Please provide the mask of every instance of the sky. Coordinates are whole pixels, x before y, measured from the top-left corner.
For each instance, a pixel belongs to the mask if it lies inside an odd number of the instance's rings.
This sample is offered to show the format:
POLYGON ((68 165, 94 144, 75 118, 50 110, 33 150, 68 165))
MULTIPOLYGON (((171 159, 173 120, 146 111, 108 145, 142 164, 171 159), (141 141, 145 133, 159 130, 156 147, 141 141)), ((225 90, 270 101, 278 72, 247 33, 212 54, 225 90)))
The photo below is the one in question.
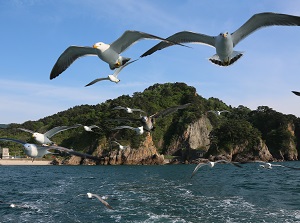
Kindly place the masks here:
MULTIPOLYGON (((288 0, 254 0, 250 1, 230 0, 213 1, 209 0, 109 0, 0 0, 1 53, 0 66, 0 124, 21 123, 30 120, 34 121, 83 104, 93 105, 124 95, 131 95, 135 92, 140 92, 155 84, 183 82, 196 88, 198 94, 205 98, 214 97, 233 107, 242 105, 254 110, 259 106, 267 106, 281 113, 300 116, 300 98, 291 93, 292 90, 300 91, 300 46, 299 41, 300 27, 291 27, 277 26, 260 29, 243 40, 234 49, 244 52, 244 56, 230 67, 218 67, 207 60, 216 53, 214 48, 199 44, 186 44, 192 48, 172 46, 141 59, 123 69, 119 76, 121 80, 118 84, 108 81, 99 82, 89 87, 83 87, 95 78, 104 77, 112 73, 107 64, 96 57, 86 56, 75 61, 68 69, 55 79, 50 80, 50 72, 57 59, 66 48, 72 45, 83 46, 91 46, 97 42, 111 43, 128 30, 137 30, 165 38, 177 32, 186 30, 213 36, 225 31, 232 33, 248 20, 254 14, 264 12, 275 12, 300 16, 300 1, 288 0)), ((159 42, 158 40, 141 40, 121 54, 136 60, 146 51, 159 42)))

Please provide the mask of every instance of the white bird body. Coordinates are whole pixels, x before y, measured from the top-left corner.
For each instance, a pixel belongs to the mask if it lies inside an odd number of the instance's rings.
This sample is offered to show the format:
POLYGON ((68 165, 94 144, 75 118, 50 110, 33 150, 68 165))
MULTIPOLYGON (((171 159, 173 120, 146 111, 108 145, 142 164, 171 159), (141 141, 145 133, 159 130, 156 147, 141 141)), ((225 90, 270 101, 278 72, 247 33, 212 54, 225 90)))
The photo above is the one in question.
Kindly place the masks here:
POLYGON ((84 126, 85 131, 91 132, 95 132, 93 130, 93 128, 100 128, 96 125, 92 125, 90 126, 84 126))
POLYGON ((88 198, 91 199, 93 197, 97 198, 98 200, 108 208, 110 209, 114 209, 109 205, 110 204, 103 199, 107 199, 106 198, 105 196, 100 197, 99 195, 90 193, 87 193, 88 198))
MULTIPOLYGON (((239 42, 252 33, 261 28, 269 26, 300 26, 300 17, 290 15, 274 13, 264 12, 266 13, 259 13, 254 15, 239 28, 231 34, 227 32, 221 33, 217 36, 210 36, 199 33, 192 32, 186 31, 179 32, 167 38, 167 40, 174 41, 178 43, 196 43, 205 44, 216 48, 216 54, 209 59, 211 62, 220 66, 228 66, 232 64, 240 58, 243 54, 243 52, 235 51, 233 49, 239 42)), ((147 56, 157 51, 173 45, 167 42, 161 42, 156 45, 140 56, 143 57, 147 56)))
POLYGON ((224 110, 221 111, 217 110, 209 110, 211 111, 207 111, 215 114, 218 116, 222 115, 220 114, 225 112, 230 113, 230 111, 224 110))
POLYGON ((139 109, 132 108, 120 106, 117 106, 112 109, 115 110, 117 109, 120 110, 125 110, 126 112, 131 114, 132 113, 136 111, 138 112, 142 112, 145 113, 143 110, 139 109))
POLYGON ((130 126, 118 126, 118 127, 111 129, 114 130, 118 130, 126 128, 124 129, 130 129, 135 131, 137 135, 142 135, 144 132, 143 126, 135 128, 130 126))
POLYGON ((23 128, 17 128, 20 130, 27 132, 32 133, 32 137, 33 137, 35 141, 43 145, 44 144, 46 145, 53 144, 53 141, 49 139, 51 138, 51 137, 60 132, 63 131, 70 129, 76 128, 80 126, 81 126, 81 124, 77 124, 73 126, 58 126, 50 130, 43 134, 42 133, 34 132, 34 131, 23 128))
POLYGON ((199 169, 200 168, 206 165, 212 168, 213 166, 214 168, 215 164, 220 163, 231 164, 233 165, 241 168, 241 166, 235 162, 231 162, 226 160, 219 160, 217 161, 210 161, 206 163, 199 163, 194 170, 191 176, 191 178, 194 176, 199 169))
POLYGON ((34 159, 35 158, 42 158, 44 155, 51 154, 53 153, 48 150, 58 150, 62 152, 65 152, 69 154, 74 155, 85 158, 96 160, 98 160, 98 158, 88 154, 81 153, 74 151, 74 150, 59 146, 52 145, 48 146, 41 146, 34 144, 24 142, 20 140, 8 138, 0 138, 0 141, 9 141, 18 143, 23 145, 24 151, 26 155, 34 159))
POLYGON ((58 59, 51 71, 50 76, 50 80, 58 76, 63 72, 77 59, 84 56, 97 56, 103 61, 107 63, 112 70, 121 66, 127 63, 131 59, 119 55, 124 51, 138 41, 144 39, 154 39, 159 40, 166 41, 172 44, 178 44, 171 41, 165 40, 165 39, 154 35, 138 31, 127 30, 115 41, 111 44, 107 44, 102 42, 98 42, 93 45, 93 47, 71 46, 66 49, 61 55, 58 59))
POLYGON ((108 77, 98 78, 96 79, 84 86, 86 87, 94 84, 100 81, 107 80, 111 81, 112 82, 117 83, 121 81, 118 78, 118 76, 122 69, 126 67, 128 65, 138 60, 134 60, 130 62, 128 62, 124 65, 121 66, 116 69, 115 69, 114 73, 107 76, 108 77))
POLYGON ((117 144, 120 150, 124 150, 124 149, 128 148, 128 146, 124 146, 119 143, 120 142, 114 141, 110 141, 113 143, 117 144))

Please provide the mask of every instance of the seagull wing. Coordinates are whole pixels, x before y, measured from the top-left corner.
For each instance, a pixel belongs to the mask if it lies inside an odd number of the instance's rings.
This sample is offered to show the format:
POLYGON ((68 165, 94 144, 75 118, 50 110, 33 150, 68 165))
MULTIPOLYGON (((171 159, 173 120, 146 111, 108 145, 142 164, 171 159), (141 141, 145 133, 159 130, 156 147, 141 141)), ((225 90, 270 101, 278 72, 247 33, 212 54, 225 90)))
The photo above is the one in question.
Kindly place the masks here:
POLYGON ((132 109, 132 111, 137 111, 141 112, 146 113, 146 112, 140 109, 132 109))
POLYGON ((99 160, 99 158, 95 156, 89 155, 91 154, 82 153, 74 151, 74 150, 59 146, 49 145, 51 146, 47 146, 49 151, 51 149, 62 151, 61 152, 69 153, 68 154, 77 156, 81 157, 85 159, 91 159, 97 161, 99 160))
MULTIPOLYGON (((123 52, 132 45, 138 41, 142 39, 154 39, 161 40, 165 41, 166 39, 150 34, 138 31, 128 30, 127 30, 115 41, 112 43, 111 43, 110 47, 115 50, 119 54, 123 52)), ((176 44, 175 42, 174 44, 176 44)))
POLYGON ((125 63, 126 64, 114 70, 116 71, 114 72, 113 75, 114 76, 117 78, 119 73, 120 73, 122 69, 126 67, 128 65, 138 60, 137 58, 136 60, 135 60, 125 63))
POLYGON ((253 32, 260 28, 277 25, 282 26, 299 26, 300 24, 300 17, 296 16, 288 15, 284 14, 270 13, 266 12, 268 13, 261 13, 253 15, 251 18, 232 34, 233 45, 235 46, 236 45, 243 39, 253 32))
POLYGON ((292 91, 295 95, 300 96, 300 92, 294 91, 292 91))
MULTIPOLYGON (((166 40, 171 41, 178 43, 192 43, 205 44, 210 46, 215 47, 215 39, 213 36, 203 35, 205 34, 196 33, 188 31, 183 31, 181 32, 175 33, 175 34, 167 38, 166 40)), ((157 51, 173 45, 172 43, 164 41, 162 41, 150 49, 142 55, 139 57, 144 57, 152 54, 157 51)))
POLYGON ((88 127, 92 128, 90 129, 95 128, 100 128, 100 127, 96 125, 92 125, 88 127))
POLYGON ((20 140, 9 138, 0 138, 0 141, 9 141, 18 143, 23 145, 27 143, 25 142, 20 140))
POLYGON ((50 130, 43 134, 47 137, 50 138, 54 135, 62 131, 64 131, 70 129, 76 128, 83 125, 80 124, 77 124, 73 126, 59 126, 54 128, 50 130))
POLYGON ((115 110, 118 109, 116 110, 125 109, 127 108, 121 106, 117 106, 113 108, 111 109, 113 110, 115 110))
POLYGON ((98 78, 94 80, 86 85, 84 86, 86 87, 94 84, 100 81, 106 80, 110 80, 109 79, 108 77, 104 78, 98 78))
POLYGON ((97 56, 97 49, 90 47, 74 46, 70 46, 62 53, 56 62, 50 74, 50 79, 52 79, 58 76, 63 72, 77 59, 83 56, 97 56))
POLYGON ((103 204, 108 208, 110 209, 114 209, 108 204, 109 203, 104 200, 99 196, 95 194, 92 195, 95 197, 103 204))
POLYGON ((118 145, 122 145, 116 141, 111 141, 112 143, 116 143, 118 145))
POLYGON ((278 164, 272 164, 272 166, 283 167, 291 169, 300 170, 300 168, 295 167, 291 167, 278 164))
POLYGON ((34 132, 34 131, 23 128, 16 128, 23 131, 28 132, 33 134, 34 132))
POLYGON ((118 126, 112 129, 113 130, 117 130, 127 128, 128 129, 135 130, 135 128, 130 126, 118 126))
POLYGON ((154 117, 153 118, 163 117, 167 115, 175 112, 180 109, 183 109, 190 105, 192 103, 188 103, 183 105, 178 106, 174 106, 166 109, 155 114, 150 117, 154 117))
POLYGON ((192 173, 191 178, 194 176, 199 169, 200 168, 203 166, 207 165, 207 163, 199 163, 196 167, 192 173))

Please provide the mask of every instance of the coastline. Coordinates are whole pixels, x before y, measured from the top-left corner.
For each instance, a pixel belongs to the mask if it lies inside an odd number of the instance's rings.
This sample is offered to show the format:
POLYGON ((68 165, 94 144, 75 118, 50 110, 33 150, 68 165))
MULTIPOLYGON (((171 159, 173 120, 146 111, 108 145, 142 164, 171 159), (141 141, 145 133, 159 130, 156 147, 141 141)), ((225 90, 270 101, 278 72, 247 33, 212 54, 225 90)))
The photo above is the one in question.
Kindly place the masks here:
POLYGON ((32 159, 0 159, 0 165, 6 166, 9 165, 27 165, 25 166, 32 165, 53 165, 49 163, 51 162, 51 160, 34 160, 32 163, 32 159))

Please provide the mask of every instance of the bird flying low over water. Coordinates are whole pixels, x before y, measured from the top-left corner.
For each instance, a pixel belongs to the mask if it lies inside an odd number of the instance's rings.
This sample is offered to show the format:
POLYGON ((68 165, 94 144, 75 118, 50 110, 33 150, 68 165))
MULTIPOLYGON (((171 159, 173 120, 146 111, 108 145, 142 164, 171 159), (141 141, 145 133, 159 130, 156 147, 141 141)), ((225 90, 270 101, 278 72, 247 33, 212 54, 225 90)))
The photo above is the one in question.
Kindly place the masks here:
POLYGON ((143 126, 143 129, 147 131, 150 131, 154 129, 155 119, 158 118, 162 118, 165 116, 175 112, 179 110, 179 109, 183 109, 189 106, 192 103, 188 103, 186 104, 177 106, 173 106, 161 111, 149 116, 142 116, 139 118, 118 118, 113 120, 120 121, 136 121, 140 122, 143 126))
POLYGON ((109 203, 104 200, 106 198, 104 197, 100 197, 99 195, 90 193, 87 193, 88 198, 92 199, 90 198, 95 197, 96 198, 109 209, 113 209, 109 204, 109 203))
POLYGON ((295 167, 291 167, 283 165, 270 163, 268 162, 261 161, 257 160, 259 161, 252 161, 254 162, 261 163, 259 166, 262 168, 268 169, 272 169, 272 167, 282 167, 296 170, 300 170, 300 168, 295 167))
MULTIPOLYGON (((216 48, 216 54, 209 58, 211 62, 220 66, 228 66, 232 64, 240 58, 244 53, 239 51, 234 51, 234 48, 239 42, 252 33, 261 28, 269 26, 300 26, 300 17, 291 15, 284 14, 280 14, 268 12, 263 13, 259 13, 254 15, 245 23, 233 33, 225 32, 221 33, 216 36, 211 36, 193 32, 189 31, 185 31, 179 32, 167 38, 167 40, 174 41, 178 43, 194 43, 205 44, 212 47, 216 48)), ((156 45, 140 56, 143 57, 147 56, 157 51, 172 45, 167 42, 161 42, 156 45)))
POLYGON ((109 75, 106 77, 102 78, 98 78, 94 80, 86 85, 85 86, 85 87, 90 86, 100 81, 107 80, 108 80, 115 83, 119 83, 120 81, 120 79, 118 79, 118 76, 122 69, 126 67, 128 65, 138 60, 134 60, 129 62, 128 62, 124 65, 120 66, 122 67, 117 68, 113 74, 109 75))
POLYGON ((33 138, 35 139, 35 141, 41 144, 53 144, 53 143, 50 139, 51 137, 60 132, 63 131, 70 129, 76 128, 83 125, 79 124, 77 124, 73 126, 58 126, 50 130, 43 134, 42 133, 34 132, 34 131, 23 128, 17 128, 20 130, 31 133, 33 138))
POLYGON ((143 126, 135 128, 130 126, 118 126, 112 129, 113 130, 128 129, 134 130, 135 131, 137 135, 142 135, 144 132, 143 126))
POLYGON ((0 141, 9 141, 21 144, 23 145, 25 154, 30 157, 34 159, 37 158, 42 158, 44 155, 51 154, 53 153, 48 150, 56 150, 67 153, 71 155, 75 155, 80 157, 85 158, 96 160, 98 160, 98 158, 94 156, 87 154, 81 153, 74 151, 74 150, 59 146, 52 145, 48 146, 40 146, 38 145, 25 142, 24 142, 20 140, 8 138, 0 138, 0 141))
POLYGON ((132 113, 136 111, 139 112, 143 112, 144 113, 146 112, 140 109, 131 108, 127 107, 117 106, 112 109, 113 110, 124 110, 128 113, 132 113))
POLYGON ((300 96, 300 92, 294 91, 292 91, 295 95, 300 96))
POLYGON ((219 116, 222 115, 220 114, 225 112, 226 114, 226 112, 229 113, 230 113, 230 111, 224 110, 221 111, 217 110, 211 110, 207 112, 213 113, 219 116))
POLYGON ((77 59, 84 56, 98 56, 100 59, 108 64, 111 70, 118 68, 127 63, 131 59, 120 55, 123 52, 135 43, 140 40, 145 39, 154 39, 159 40, 166 41, 171 44, 178 44, 174 42, 154 35, 139 31, 127 30, 115 41, 111 44, 107 44, 102 42, 98 42, 93 45, 93 47, 84 46, 71 46, 66 49, 60 56, 52 69, 50 76, 50 80, 58 76, 63 72, 77 59))
POLYGON ((199 169, 200 168, 206 165, 212 168, 213 166, 214 168, 215 164, 220 163, 231 164, 237 167, 241 168, 243 167, 236 162, 232 162, 225 160, 219 160, 214 162, 210 161, 206 163, 199 163, 194 170, 191 176, 191 178, 194 176, 199 169))

